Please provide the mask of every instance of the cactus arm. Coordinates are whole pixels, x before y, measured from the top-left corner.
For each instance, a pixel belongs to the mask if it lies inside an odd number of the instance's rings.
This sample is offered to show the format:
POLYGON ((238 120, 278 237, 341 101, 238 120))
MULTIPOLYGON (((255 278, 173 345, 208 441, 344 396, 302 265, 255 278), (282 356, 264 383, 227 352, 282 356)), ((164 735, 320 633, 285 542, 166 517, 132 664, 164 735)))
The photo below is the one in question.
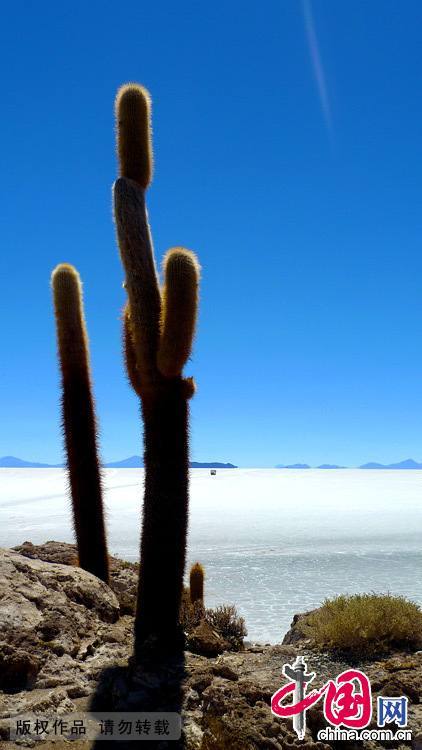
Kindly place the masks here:
POLYGON ((67 457, 68 473, 72 499, 73 517, 78 549, 79 563, 81 567, 107 582, 109 577, 107 547, 103 508, 100 464, 98 456, 97 428, 92 390, 89 356, 89 347, 83 307, 82 288, 79 275, 73 267, 67 264, 61 264, 53 271, 52 281, 62 385, 62 421, 67 457))
POLYGON ((161 311, 161 295, 159 287, 146 211, 144 190, 137 183, 125 178, 120 178, 115 183, 114 194, 115 219, 121 258, 126 274, 126 286, 131 314, 131 327, 133 335, 133 343, 140 377, 146 388, 157 381, 158 375, 156 360, 158 346, 161 311))
POLYGON ((130 83, 121 87, 116 95, 115 107, 117 131, 117 143, 118 159, 120 167, 120 176, 130 178, 139 184, 145 190, 152 180, 153 162, 151 139, 151 101, 148 91, 140 85, 130 83))
POLYGON ((163 296, 160 342, 157 357, 158 370, 166 377, 174 377, 180 375, 191 351, 195 328, 198 304, 199 266, 195 254, 182 248, 174 248, 169 250, 164 260, 164 268, 165 282, 163 296))
POLYGON ((145 191, 152 179, 151 105, 148 91, 137 84, 129 83, 119 89, 115 103, 117 138, 120 177, 114 185, 114 213, 121 258, 126 274, 126 286, 130 306, 132 338, 139 374, 144 388, 148 389, 157 379, 158 373, 156 365, 161 311, 161 298, 145 202, 145 191))
POLYGON ((123 326, 123 345, 124 357, 128 379, 132 387, 139 397, 141 397, 141 385, 138 368, 137 367, 135 351, 134 350, 132 334, 130 322, 130 311, 129 306, 127 303, 124 309, 122 318, 123 326))

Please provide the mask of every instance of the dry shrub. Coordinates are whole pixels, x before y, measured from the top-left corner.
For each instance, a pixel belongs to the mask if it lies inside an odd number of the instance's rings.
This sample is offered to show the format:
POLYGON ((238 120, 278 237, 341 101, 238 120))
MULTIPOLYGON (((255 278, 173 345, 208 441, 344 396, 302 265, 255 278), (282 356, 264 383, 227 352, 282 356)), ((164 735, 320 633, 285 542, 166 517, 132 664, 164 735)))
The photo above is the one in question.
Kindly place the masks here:
POLYGON ((229 642, 233 650, 241 650, 243 647, 243 639, 247 634, 244 619, 238 615, 236 608, 231 605, 224 605, 211 609, 205 610, 205 619, 221 636, 229 642))
POLYGON ((308 616, 305 626, 317 646, 322 649, 330 649, 358 657, 367 657, 387 653, 399 647, 414 650, 420 648, 422 637, 422 611, 417 604, 401 596, 366 594, 357 594, 352 596, 341 595, 332 600, 326 600, 321 608, 308 616))
POLYGON ((239 616, 235 607, 230 605, 225 605, 219 606, 213 609, 205 609, 203 603, 198 600, 191 604, 189 589, 185 588, 183 592, 179 618, 180 623, 185 633, 189 636, 204 619, 222 638, 224 638, 230 645, 231 650, 237 651, 243 649, 243 640, 247 633, 243 617, 239 616))

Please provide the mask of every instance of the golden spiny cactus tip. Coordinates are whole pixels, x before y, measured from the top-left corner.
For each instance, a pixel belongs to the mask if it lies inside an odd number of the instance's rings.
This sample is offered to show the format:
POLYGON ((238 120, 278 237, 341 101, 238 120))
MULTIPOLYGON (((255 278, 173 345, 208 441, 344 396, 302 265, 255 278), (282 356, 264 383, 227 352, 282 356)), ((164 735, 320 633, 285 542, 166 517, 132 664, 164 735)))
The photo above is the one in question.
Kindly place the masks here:
POLYGON ((190 598, 192 605, 197 601, 203 602, 204 598, 204 569, 202 565, 198 562, 191 567, 190 574, 190 598))
POLYGON ((200 266, 194 253, 183 248, 171 248, 164 258, 164 272, 165 280, 163 292, 163 298, 161 322, 161 333, 157 361, 158 370, 166 377, 174 377, 180 375, 191 352, 195 329, 197 315, 200 266))
POLYGON ((151 136, 151 100, 148 91, 143 87, 135 83, 129 83, 122 86, 118 91, 116 98, 115 105, 117 136, 117 149, 120 168, 120 176, 132 179, 146 190, 152 179, 153 163, 151 136))
POLYGON ((84 328, 84 318, 82 296, 82 283, 78 272, 75 267, 66 263, 61 263, 53 271, 51 277, 51 282, 53 290, 57 319, 61 335, 65 335, 72 336, 71 329, 66 330, 59 322, 66 317, 69 326, 71 320, 75 322, 80 318, 82 322, 83 333, 86 335, 84 328))
POLYGON ((81 285, 80 277, 78 272, 75 267, 70 264, 66 263, 61 263, 53 270, 51 276, 51 280, 53 287, 57 285, 64 284, 75 284, 81 285))

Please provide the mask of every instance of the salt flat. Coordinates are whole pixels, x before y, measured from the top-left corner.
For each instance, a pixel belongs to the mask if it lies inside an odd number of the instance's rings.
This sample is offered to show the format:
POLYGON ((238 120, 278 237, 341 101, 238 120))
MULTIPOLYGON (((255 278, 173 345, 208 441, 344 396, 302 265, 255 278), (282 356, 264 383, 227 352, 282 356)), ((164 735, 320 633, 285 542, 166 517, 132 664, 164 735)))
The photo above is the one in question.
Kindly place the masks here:
MULTIPOLYGON (((344 470, 288 470, 254 469, 218 470, 215 477, 210 476, 209 470, 191 469, 191 507, 188 557, 190 562, 199 560, 207 567, 206 598, 209 605, 234 602, 246 620, 250 639, 277 643, 288 627, 294 613, 317 606, 325 597, 344 592, 379 591, 405 594, 422 604, 422 564, 421 543, 422 517, 422 471, 344 470)), ((65 471, 59 469, 0 469, 0 546, 12 546, 27 540, 38 543, 51 539, 73 541, 70 506, 67 495, 65 471)), ((106 469, 104 473, 110 552, 130 561, 138 558, 143 469, 106 469)))

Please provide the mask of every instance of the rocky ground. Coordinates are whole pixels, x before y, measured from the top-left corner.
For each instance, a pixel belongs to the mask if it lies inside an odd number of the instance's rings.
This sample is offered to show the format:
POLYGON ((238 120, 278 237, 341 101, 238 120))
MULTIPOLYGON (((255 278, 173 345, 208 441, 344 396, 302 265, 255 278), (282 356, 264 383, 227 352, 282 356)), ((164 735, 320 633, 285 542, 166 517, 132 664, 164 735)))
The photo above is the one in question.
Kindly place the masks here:
MULTIPOLYGON (((297 748, 324 750, 354 747, 344 742, 331 745, 315 741, 316 733, 324 724, 321 706, 317 705, 307 713, 307 735, 302 743, 297 739, 290 720, 284 722, 272 716, 269 705, 271 696, 284 681, 281 672, 284 663, 293 661, 298 653, 307 657, 308 669, 316 672, 315 687, 323 684, 328 677, 336 677, 348 664, 328 654, 315 652, 301 631, 299 618, 281 645, 273 646, 248 645, 240 652, 226 651, 227 643, 204 626, 190 637, 190 647, 208 654, 185 652, 185 665, 166 664, 159 673, 134 674, 127 680, 127 666, 131 651, 137 566, 113 558, 111 587, 75 566, 76 559, 74 546, 51 542, 39 547, 27 543, 14 550, 0 550, 0 748, 13 750, 18 744, 7 741, 9 716, 29 712, 61 714, 87 710, 92 701, 117 710, 138 708, 147 685, 159 694, 163 686, 181 699, 184 725, 184 747, 188 750, 233 750, 297 748)), ((409 697, 413 750, 422 750, 422 711, 419 700, 422 677, 422 651, 413 654, 397 653, 384 659, 359 665, 370 676, 374 694, 409 697)), ((369 742, 355 745, 366 750, 380 750, 387 746, 369 742)), ((89 747, 88 743, 77 740, 71 746, 76 750, 89 747)), ((59 746, 46 741, 39 744, 45 750, 59 746)), ((154 747, 158 750, 166 745, 155 742, 154 747)))

